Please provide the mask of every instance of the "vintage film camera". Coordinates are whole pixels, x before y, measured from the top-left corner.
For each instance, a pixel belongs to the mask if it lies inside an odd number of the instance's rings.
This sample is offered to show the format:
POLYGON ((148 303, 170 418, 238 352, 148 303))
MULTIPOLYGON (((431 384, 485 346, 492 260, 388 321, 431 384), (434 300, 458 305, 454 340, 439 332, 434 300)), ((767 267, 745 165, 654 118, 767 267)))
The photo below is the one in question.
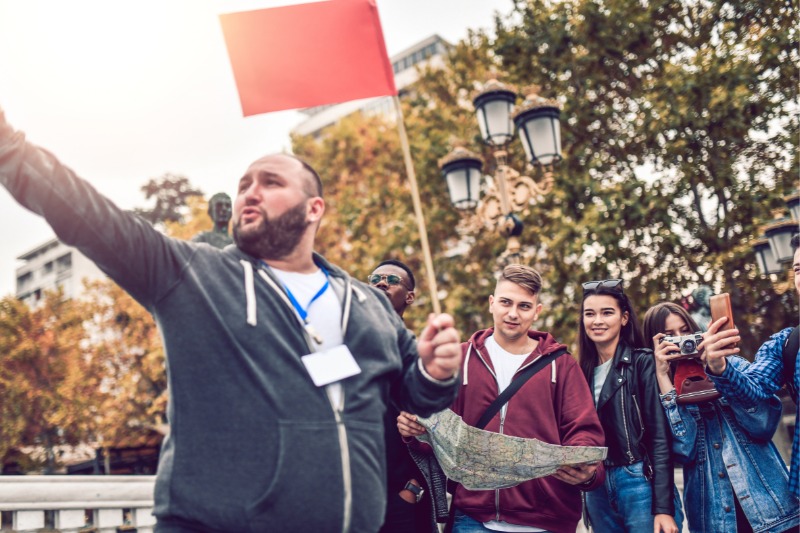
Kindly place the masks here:
POLYGON ((668 355, 681 355, 681 359, 687 359, 696 358, 700 355, 697 348, 703 339, 701 332, 697 332, 693 334, 681 336, 667 336, 660 339, 659 343, 664 342, 669 342, 678 346, 680 350, 679 352, 674 351, 669 353, 668 355))

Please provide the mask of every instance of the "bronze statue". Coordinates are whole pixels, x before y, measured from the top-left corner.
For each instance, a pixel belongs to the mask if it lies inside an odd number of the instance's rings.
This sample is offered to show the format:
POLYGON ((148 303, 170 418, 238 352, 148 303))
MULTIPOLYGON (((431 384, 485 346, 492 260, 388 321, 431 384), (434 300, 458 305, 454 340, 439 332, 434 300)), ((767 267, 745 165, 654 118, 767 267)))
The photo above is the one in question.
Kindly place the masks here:
POLYGON ((706 332, 711 322, 710 297, 714 295, 713 289, 707 285, 701 285, 692 292, 692 298, 694 302, 695 310, 691 315, 691 316, 704 333, 706 332))
POLYGON ((213 230, 200 232, 193 236, 190 240, 197 243, 206 243, 217 248, 221 249, 234 242, 229 233, 228 227, 231 218, 232 208, 231 198, 225 193, 221 193, 214 194, 209 201, 208 213, 214 222, 213 230))

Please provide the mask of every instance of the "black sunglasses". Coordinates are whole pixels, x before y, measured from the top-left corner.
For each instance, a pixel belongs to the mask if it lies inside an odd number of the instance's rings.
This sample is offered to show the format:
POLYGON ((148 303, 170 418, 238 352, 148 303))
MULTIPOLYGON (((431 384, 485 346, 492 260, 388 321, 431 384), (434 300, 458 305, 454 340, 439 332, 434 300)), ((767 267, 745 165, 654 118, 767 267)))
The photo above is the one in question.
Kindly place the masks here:
POLYGON ((609 279, 607 280, 593 281, 587 282, 582 284, 585 295, 590 292, 596 291, 598 287, 603 286, 611 289, 618 288, 618 292, 622 293, 623 291, 622 285, 623 279, 609 279))
POLYGON ((394 286, 402 284, 407 290, 412 291, 405 283, 402 277, 395 275, 391 275, 371 274, 367 279, 369 284, 373 286, 378 285, 381 281, 385 279, 387 284, 391 286, 394 286))

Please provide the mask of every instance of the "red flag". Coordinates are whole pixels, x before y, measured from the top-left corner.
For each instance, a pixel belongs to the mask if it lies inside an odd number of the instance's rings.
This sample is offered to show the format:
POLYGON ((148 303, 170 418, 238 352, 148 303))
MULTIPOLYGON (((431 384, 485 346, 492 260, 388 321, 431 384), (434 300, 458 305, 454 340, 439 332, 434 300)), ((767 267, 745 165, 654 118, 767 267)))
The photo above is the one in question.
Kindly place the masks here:
POLYGON ((397 94, 392 67, 387 54, 375 0, 329 0, 319 2, 219 15, 244 114, 248 116, 267 112, 337 103, 363 98, 397 94))

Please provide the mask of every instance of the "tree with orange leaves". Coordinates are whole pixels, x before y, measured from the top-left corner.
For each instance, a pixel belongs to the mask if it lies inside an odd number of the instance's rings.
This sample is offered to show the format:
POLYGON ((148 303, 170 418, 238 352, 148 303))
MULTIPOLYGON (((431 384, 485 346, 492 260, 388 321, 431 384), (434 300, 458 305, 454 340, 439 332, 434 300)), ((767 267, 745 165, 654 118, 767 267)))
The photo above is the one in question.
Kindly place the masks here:
POLYGON ((0 400, 0 458, 12 447, 35 446, 45 449, 44 467, 46 473, 53 473, 56 466, 55 446, 66 444, 75 445, 90 438, 93 419, 103 398, 103 361, 90 350, 83 350, 85 308, 82 302, 64 299, 61 292, 47 294, 39 307, 33 310, 11 296, 0 301, 0 400))

